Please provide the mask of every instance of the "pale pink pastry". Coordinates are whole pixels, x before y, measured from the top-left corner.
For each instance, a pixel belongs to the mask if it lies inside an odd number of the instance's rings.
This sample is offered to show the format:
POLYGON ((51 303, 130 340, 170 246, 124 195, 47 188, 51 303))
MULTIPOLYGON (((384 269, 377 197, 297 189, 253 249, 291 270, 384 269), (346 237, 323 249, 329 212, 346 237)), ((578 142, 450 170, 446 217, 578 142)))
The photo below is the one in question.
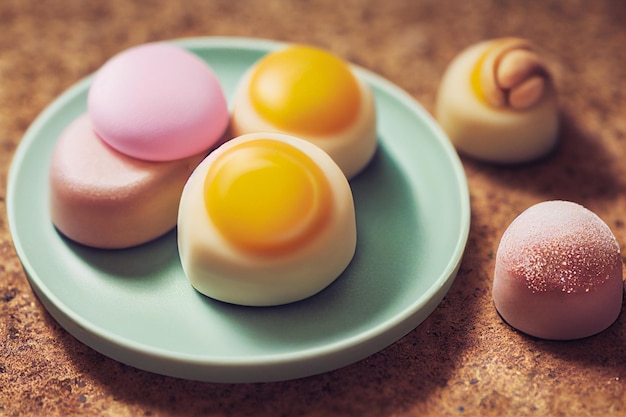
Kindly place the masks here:
POLYGON ((544 339, 564 340, 583 338, 603 331, 615 321, 620 313, 623 295, 622 265, 619 246, 609 227, 594 213, 578 204, 565 201, 548 201, 530 207, 514 220, 503 235, 497 252, 493 290, 493 297, 496 308, 505 321, 522 332, 544 339))
POLYGON ((149 43, 132 48, 118 54, 102 66, 95 76, 88 97, 88 110, 95 130, 101 138, 118 151, 136 158, 155 161, 169 161, 188 157, 209 149, 220 139, 228 124, 229 117, 226 100, 216 75, 208 65, 193 53, 167 43, 149 43))
POLYGON ((89 117, 85 114, 79 117, 66 128, 56 144, 52 155, 49 180, 50 186, 50 207, 52 221, 60 232, 75 241, 89 246, 101 248, 124 248, 147 242, 171 230, 176 224, 178 204, 186 180, 195 167, 205 157, 204 153, 180 160, 168 162, 152 162, 135 159, 120 153, 108 146, 94 133, 89 117))

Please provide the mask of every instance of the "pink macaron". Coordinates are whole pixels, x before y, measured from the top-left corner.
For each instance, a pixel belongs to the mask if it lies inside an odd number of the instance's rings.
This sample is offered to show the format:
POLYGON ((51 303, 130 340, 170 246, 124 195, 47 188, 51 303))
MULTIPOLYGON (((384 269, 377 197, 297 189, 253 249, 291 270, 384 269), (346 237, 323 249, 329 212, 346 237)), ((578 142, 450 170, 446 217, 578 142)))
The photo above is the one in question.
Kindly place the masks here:
POLYGON ((108 145, 122 153, 135 158, 152 161, 169 161, 189 157, 209 149, 219 141, 227 127, 229 118, 226 100, 217 76, 208 65, 192 53, 169 43, 149 43, 131 48, 118 54, 105 63, 95 75, 88 97, 88 111, 95 131, 108 145))

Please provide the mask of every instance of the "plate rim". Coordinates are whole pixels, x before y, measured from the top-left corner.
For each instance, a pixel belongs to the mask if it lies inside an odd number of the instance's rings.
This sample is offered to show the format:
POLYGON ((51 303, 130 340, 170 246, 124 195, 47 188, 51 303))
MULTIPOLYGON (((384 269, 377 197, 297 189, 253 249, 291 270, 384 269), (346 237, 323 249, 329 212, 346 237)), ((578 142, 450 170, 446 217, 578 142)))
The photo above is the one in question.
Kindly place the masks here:
MULTIPOLYGON (((460 157, 446 135, 426 109, 414 98, 401 88, 387 79, 365 68, 352 64, 359 75, 365 78, 368 83, 374 83, 420 118, 433 133, 434 138, 443 149, 454 170, 455 181, 458 186, 460 207, 459 222, 460 228, 452 255, 438 276, 419 299, 397 314, 358 334, 316 347, 310 347, 294 352, 260 355, 232 360, 218 360, 214 357, 177 352, 137 342, 124 336, 116 335, 107 329, 85 319, 59 299, 45 284, 31 263, 17 231, 16 208, 12 201, 17 199, 15 185, 19 170, 38 136, 36 132, 70 100, 87 89, 93 77, 93 73, 79 80, 64 91, 39 113, 23 135, 12 158, 8 171, 6 203, 10 236, 29 283, 46 310, 73 336, 93 349, 116 360, 151 372, 183 378, 216 381, 216 377, 207 379, 195 376, 174 375, 135 365, 96 348, 83 339, 100 339, 111 347, 131 351, 133 355, 157 357, 175 364, 191 366, 208 366, 227 369, 251 366, 269 367, 281 365, 297 364, 313 358, 324 357, 330 358, 356 349, 365 344, 378 342, 392 330, 405 335, 422 322, 406 324, 410 318, 416 315, 428 304, 432 305, 425 317, 429 316, 447 293, 455 279, 462 260, 469 236, 471 217, 470 195, 466 176, 460 157)), ((187 49, 240 49, 267 52, 293 43, 260 38, 215 36, 181 38, 157 42, 169 42, 187 49)), ((395 335, 391 341, 371 352, 341 366, 350 364, 373 354, 377 351, 394 343, 400 338, 395 335)), ((279 377, 270 380, 294 379, 279 377)), ((298 378, 310 375, 305 374, 293 377, 298 378)), ((320 371, 329 371, 337 367, 320 371)))

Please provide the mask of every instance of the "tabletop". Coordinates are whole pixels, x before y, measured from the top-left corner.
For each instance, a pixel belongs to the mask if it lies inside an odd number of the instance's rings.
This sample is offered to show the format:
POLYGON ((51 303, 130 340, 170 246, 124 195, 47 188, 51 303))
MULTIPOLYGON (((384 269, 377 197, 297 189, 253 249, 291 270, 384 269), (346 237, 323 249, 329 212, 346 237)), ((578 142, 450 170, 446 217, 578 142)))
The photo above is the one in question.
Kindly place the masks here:
POLYGON ((493 306, 491 291, 496 250, 503 231, 518 214, 537 202, 556 199, 575 201, 597 213, 613 231, 621 247, 626 247, 626 54, 626 3, 612 0, 595 1, 419 0, 290 1, 286 0, 109 1, 105 2, 2 0, 0 10, 0 415, 185 416, 345 416, 626 415, 626 321, 623 313, 610 328, 593 337, 569 342, 544 341, 521 334, 503 322, 493 306), (74 83, 97 70, 111 56, 134 45, 152 41, 205 36, 240 36, 309 44, 322 47, 397 84, 432 113, 438 84, 447 65, 462 49, 478 41, 505 36, 522 36, 541 46, 552 69, 559 96, 561 127, 558 147, 546 158, 520 166, 494 165, 460 156, 468 181, 471 204, 471 226, 465 253, 456 279, 441 303, 423 323, 393 344, 362 360, 334 371, 295 380, 267 383, 229 384, 189 381, 142 371, 99 354, 67 333, 46 311, 30 287, 12 242, 7 216, 7 184, 10 162, 27 128, 44 108, 74 83))

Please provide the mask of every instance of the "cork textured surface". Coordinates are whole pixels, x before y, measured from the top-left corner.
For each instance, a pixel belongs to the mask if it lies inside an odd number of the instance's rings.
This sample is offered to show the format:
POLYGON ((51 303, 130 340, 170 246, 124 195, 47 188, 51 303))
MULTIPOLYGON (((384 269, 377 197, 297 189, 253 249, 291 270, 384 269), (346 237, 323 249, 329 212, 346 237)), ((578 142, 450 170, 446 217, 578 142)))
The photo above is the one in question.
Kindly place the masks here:
POLYGON ((17 416, 91 415, 96 416, 524 416, 626 415, 626 319, 623 313, 614 325, 597 336, 570 342, 541 341, 516 332, 500 319, 491 300, 494 259, 500 237, 511 221, 526 208, 543 200, 562 199, 578 202, 595 212, 610 226, 622 248, 626 247, 626 161, 626 3, 609 0, 586 2, 578 0, 514 1, 399 0, 223 1, 112 0, 108 2, 3 0, 0 4, 0 415, 17 416), (77 341, 51 318, 31 290, 13 246, 6 214, 6 189, 9 164, 26 129, 39 113, 68 87, 98 69, 112 55, 131 46, 151 41, 204 36, 242 36, 312 44, 329 50, 394 82, 432 112, 438 83, 449 61, 466 46, 487 39, 510 35, 524 37, 540 45, 551 67, 559 93, 562 121, 559 145, 551 155, 537 162, 516 166, 498 166, 461 157, 469 183, 472 213, 469 240, 457 279, 441 304, 421 326, 381 352, 342 369, 307 378, 276 383, 218 384, 187 381, 144 372, 111 360, 77 341))

